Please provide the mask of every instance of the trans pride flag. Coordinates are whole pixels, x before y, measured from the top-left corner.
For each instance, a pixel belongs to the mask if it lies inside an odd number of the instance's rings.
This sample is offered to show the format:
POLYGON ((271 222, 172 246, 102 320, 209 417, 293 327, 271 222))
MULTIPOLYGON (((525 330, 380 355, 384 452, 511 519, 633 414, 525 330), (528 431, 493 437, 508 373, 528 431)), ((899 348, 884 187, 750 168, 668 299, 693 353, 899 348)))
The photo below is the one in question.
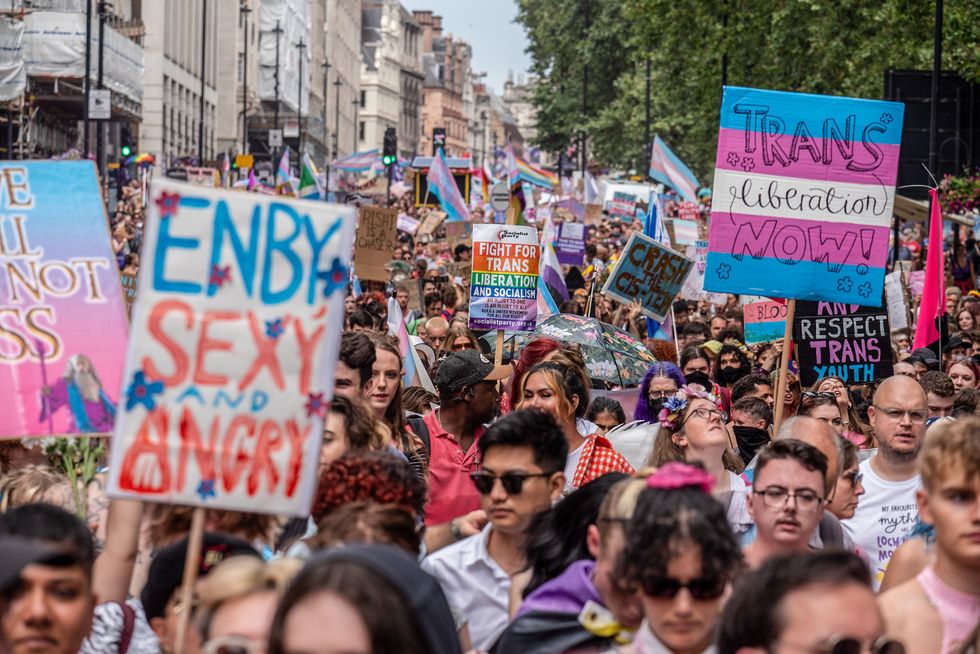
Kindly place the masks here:
POLYGON ((364 172, 370 170, 380 159, 379 148, 361 152, 356 152, 343 158, 334 161, 330 164, 334 169, 349 172, 364 172))
POLYGON ((442 209, 448 214, 447 221, 467 221, 471 219, 464 200, 457 186, 441 149, 437 153, 433 158, 426 179, 429 191, 439 199, 442 209))
POLYGON ((711 291, 875 306, 881 306, 904 111, 901 103, 731 87, 724 87, 704 288, 711 291))
POLYGON ((696 202, 697 198, 698 180, 680 158, 675 155, 659 136, 656 136, 652 147, 650 168, 648 172, 649 176, 655 180, 671 187, 687 201, 696 202))

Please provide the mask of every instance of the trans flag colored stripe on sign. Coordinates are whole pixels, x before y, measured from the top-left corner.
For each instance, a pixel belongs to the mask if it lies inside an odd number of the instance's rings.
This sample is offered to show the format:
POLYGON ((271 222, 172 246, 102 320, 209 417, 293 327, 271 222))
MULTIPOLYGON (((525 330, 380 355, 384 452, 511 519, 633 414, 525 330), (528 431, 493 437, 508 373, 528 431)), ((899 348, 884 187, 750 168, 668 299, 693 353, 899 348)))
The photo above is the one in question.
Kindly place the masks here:
POLYGON ((878 306, 881 302, 905 105, 900 103, 730 87, 724 88, 714 184, 709 245, 704 284, 705 290, 878 306))

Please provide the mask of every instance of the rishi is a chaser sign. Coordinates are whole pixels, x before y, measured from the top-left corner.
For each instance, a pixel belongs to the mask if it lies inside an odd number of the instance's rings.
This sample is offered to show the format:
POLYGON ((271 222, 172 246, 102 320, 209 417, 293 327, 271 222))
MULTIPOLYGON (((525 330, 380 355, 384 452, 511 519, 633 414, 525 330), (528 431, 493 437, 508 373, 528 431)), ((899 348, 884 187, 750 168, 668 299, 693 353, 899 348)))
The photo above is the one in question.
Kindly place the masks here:
POLYGON ((349 274, 354 208, 165 182, 151 184, 142 269, 116 424, 109 478, 109 496, 263 513, 306 515, 314 492, 325 416, 331 392, 349 274))
POLYGON ((715 172, 705 290, 878 306, 881 301, 904 111, 901 103, 730 87, 725 86, 715 172))

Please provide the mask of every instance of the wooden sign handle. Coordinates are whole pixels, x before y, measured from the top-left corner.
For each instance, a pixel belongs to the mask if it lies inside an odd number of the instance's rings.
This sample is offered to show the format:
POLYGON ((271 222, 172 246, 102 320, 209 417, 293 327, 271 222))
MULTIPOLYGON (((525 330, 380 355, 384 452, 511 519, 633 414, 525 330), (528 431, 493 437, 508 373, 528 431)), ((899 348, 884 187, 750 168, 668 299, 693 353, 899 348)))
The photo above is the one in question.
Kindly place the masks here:
POLYGON ((184 654, 186 650, 186 640, 190 617, 193 613, 194 587, 197 579, 200 557, 203 543, 205 512, 205 508, 197 507, 193 511, 187 547, 182 584, 179 597, 181 609, 178 618, 175 646, 175 654, 184 654))
POLYGON ((775 411, 773 429, 773 437, 777 434, 782 422, 784 410, 784 399, 787 383, 789 360, 792 341, 792 331, 796 305, 796 299, 788 299, 787 304, 786 323, 784 328, 783 345, 780 362, 776 393, 775 411))

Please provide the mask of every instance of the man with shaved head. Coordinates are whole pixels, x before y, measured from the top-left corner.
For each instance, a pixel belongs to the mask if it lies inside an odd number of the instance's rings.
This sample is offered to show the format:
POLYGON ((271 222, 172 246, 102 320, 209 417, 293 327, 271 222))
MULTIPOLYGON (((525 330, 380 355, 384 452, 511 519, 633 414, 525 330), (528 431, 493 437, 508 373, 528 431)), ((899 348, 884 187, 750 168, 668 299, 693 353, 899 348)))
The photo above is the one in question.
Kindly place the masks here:
POLYGON ((917 470, 917 458, 924 439, 928 407, 926 393, 914 379, 897 374, 881 383, 868 410, 868 417, 878 445, 876 454, 860 464, 859 471, 866 493, 861 498, 853 517, 841 522, 849 537, 867 554, 872 569, 874 586, 877 591, 889 561, 896 548, 906 539, 916 520, 917 514, 916 493, 921 485, 921 478, 917 470))

